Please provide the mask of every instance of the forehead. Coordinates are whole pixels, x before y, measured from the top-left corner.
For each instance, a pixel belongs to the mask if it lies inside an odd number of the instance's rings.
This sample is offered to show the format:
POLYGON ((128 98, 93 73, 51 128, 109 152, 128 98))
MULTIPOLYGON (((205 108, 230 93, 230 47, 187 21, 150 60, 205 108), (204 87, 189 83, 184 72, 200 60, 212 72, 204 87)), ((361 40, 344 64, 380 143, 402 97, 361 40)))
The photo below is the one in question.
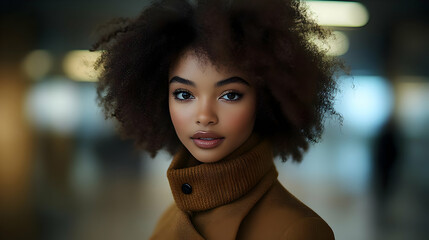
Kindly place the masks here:
POLYGON ((175 76, 188 79, 193 81, 197 81, 202 79, 209 80, 217 81, 233 76, 241 76, 237 72, 233 71, 228 68, 220 66, 215 66, 210 60, 205 57, 199 56, 192 51, 188 51, 181 55, 173 65, 170 69, 169 76, 170 79, 175 76))

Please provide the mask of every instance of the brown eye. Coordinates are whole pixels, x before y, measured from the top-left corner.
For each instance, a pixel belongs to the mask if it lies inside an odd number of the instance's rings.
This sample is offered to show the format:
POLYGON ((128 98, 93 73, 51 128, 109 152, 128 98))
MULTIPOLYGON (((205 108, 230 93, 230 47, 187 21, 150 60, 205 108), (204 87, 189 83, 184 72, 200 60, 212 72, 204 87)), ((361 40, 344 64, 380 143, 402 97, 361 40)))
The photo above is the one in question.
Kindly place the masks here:
POLYGON ((175 98, 175 99, 182 100, 187 100, 192 99, 194 98, 191 93, 188 92, 183 90, 176 90, 173 94, 175 98))
POLYGON ((176 96, 178 96, 178 98, 183 99, 189 99, 190 98, 190 94, 186 92, 182 92, 184 93, 180 93, 176 96))
POLYGON ((228 101, 235 101, 240 100, 243 95, 239 93, 235 92, 229 92, 225 94, 220 98, 228 101))

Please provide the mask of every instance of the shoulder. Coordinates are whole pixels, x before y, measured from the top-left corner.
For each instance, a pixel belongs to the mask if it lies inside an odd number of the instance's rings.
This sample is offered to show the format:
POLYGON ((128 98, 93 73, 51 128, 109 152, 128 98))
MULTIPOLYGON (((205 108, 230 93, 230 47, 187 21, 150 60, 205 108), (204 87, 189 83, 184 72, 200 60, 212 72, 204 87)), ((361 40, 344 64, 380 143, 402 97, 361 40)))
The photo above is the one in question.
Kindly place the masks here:
POLYGON ((154 230, 154 234, 155 233, 162 231, 167 228, 173 224, 175 220, 177 215, 180 211, 176 205, 177 204, 173 203, 165 210, 159 219, 154 230))
POLYGON ((334 235, 332 230, 329 226, 324 220, 319 217, 306 217, 300 219, 295 223, 287 227, 284 232, 280 239, 301 240, 305 240, 309 239, 316 240, 334 240, 334 235))
POLYGON ((272 235, 269 239, 289 239, 293 240, 308 239, 328 239, 330 240, 335 238, 332 230, 326 222, 316 213, 288 191, 277 181, 273 185, 273 186, 254 207, 244 221, 243 226, 248 230, 254 235, 258 235, 259 233, 272 235))
MULTIPOLYGON (((285 223, 282 230, 283 234, 279 239, 304 240, 304 239, 323 240, 334 239, 334 235, 332 230, 328 224, 316 213, 288 191, 277 181, 274 185, 270 192, 268 192, 266 197, 268 201, 267 201, 272 207, 271 211, 267 212, 278 212, 277 216, 279 220, 285 223)), ((265 208, 271 208, 268 204, 265 208)))

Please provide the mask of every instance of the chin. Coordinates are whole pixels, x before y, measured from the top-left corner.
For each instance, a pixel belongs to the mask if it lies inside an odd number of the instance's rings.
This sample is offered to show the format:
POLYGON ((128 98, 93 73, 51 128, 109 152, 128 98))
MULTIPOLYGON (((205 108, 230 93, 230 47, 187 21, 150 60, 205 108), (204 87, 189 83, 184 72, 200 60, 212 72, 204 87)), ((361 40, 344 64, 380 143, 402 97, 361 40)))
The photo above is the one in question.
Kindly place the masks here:
POLYGON ((200 156, 196 155, 196 157, 194 154, 194 156, 199 162, 206 163, 212 163, 217 162, 222 159, 222 158, 210 156, 200 156))
POLYGON ((222 155, 214 154, 213 152, 206 150, 198 150, 190 153, 200 162, 205 163, 212 163, 217 162, 226 156, 222 155), (205 152, 200 152, 203 151, 205 152))

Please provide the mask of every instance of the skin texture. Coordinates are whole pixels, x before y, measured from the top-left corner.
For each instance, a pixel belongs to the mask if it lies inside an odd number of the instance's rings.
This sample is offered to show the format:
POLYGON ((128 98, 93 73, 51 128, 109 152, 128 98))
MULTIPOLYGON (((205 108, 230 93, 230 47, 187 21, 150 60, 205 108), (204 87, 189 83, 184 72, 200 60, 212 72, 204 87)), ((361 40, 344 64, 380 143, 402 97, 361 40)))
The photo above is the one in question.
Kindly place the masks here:
POLYGON ((246 79, 241 75, 235 72, 228 71, 223 68, 217 68, 211 64, 208 60, 203 61, 192 53, 188 51, 179 58, 175 65, 171 68, 169 76, 169 110, 172 122, 177 135, 182 143, 196 159, 203 163, 209 163, 219 161, 231 153, 245 142, 249 137, 253 130, 255 120, 256 104, 256 92, 253 86, 249 82, 245 83, 238 81, 227 83, 221 86, 217 86, 216 83, 229 78, 238 77, 238 79, 246 79), (191 137, 198 131, 211 132, 221 136, 223 139, 220 144, 213 148, 202 148, 197 145, 191 137), (177 77, 193 82, 189 84, 178 81, 171 80, 177 77))

